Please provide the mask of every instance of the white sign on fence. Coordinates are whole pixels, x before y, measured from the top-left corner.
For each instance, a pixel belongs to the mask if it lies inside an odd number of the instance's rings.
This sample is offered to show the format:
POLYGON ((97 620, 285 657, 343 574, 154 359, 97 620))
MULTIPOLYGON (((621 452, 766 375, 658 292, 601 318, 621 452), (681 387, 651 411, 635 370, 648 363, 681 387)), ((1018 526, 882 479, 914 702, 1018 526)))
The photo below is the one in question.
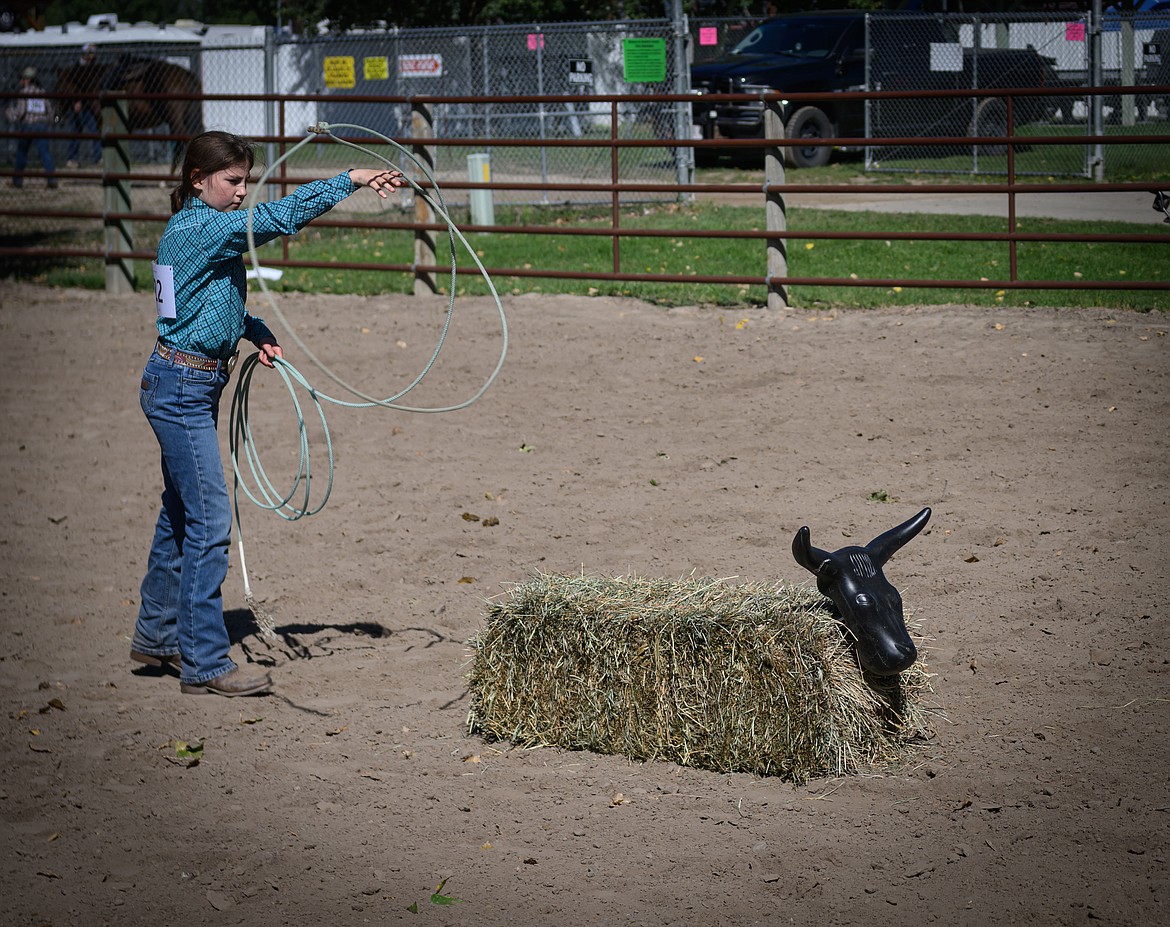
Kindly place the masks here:
POLYGON ((443 75, 442 54, 406 54, 398 57, 398 75, 403 78, 424 77, 437 77, 443 75))
POLYGON ((931 42, 930 47, 930 71, 961 72, 963 69, 963 49, 960 43, 939 43, 931 42))
POLYGON ((569 83, 592 84, 593 80, 593 65, 591 59, 570 59, 568 79, 569 83))

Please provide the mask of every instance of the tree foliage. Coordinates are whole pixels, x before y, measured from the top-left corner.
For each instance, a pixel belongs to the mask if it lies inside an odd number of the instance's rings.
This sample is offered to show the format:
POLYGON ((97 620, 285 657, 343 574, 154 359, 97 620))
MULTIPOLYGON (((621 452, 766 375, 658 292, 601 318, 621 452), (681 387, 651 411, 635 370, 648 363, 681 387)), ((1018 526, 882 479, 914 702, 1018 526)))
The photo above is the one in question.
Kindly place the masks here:
MULTIPOLYGON (((440 27, 510 23, 547 23, 590 20, 626 20, 670 17, 673 7, 672 0, 596 0, 585 5, 578 0, 435 0, 425 3, 397 1, 375 6, 356 0, 255 0, 247 6, 225 0, 178 0, 162 15, 156 0, 56 0, 40 7, 44 12, 44 22, 50 25, 85 20, 91 15, 117 9, 121 22, 191 19, 205 23, 279 24, 298 33, 314 33, 323 25, 335 32, 357 27, 440 27)), ((692 18, 735 16, 758 18, 800 11, 838 9, 914 9, 957 12, 1006 12, 1024 10, 1087 10, 1091 0, 1041 0, 1027 3, 1016 0, 682 0, 682 11, 692 18)), ((1135 0, 1106 0, 1105 5, 1124 9, 1136 6, 1135 0)))
POLYGON ((187 19, 205 23, 262 24, 276 24, 276 0, 258 0, 246 5, 226 0, 176 0, 162 8, 156 0, 53 0, 44 4, 44 22, 48 25, 59 25, 70 22, 86 22, 91 15, 116 12, 120 23, 173 21, 187 19))

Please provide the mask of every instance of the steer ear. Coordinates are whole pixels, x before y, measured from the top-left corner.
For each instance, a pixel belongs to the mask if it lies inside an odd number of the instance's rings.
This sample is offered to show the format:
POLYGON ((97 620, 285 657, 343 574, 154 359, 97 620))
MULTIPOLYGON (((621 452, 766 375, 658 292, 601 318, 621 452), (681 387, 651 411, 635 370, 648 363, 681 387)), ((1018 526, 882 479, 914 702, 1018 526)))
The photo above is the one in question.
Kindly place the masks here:
POLYGON ((874 563, 880 568, 903 546, 920 532, 926 525, 931 515, 931 510, 928 506, 911 519, 879 536, 866 545, 866 549, 874 563))
POLYGON ((829 553, 811 545, 810 540, 810 529, 803 525, 795 535, 792 545, 792 552, 797 563, 815 575, 825 561, 830 559, 829 553))

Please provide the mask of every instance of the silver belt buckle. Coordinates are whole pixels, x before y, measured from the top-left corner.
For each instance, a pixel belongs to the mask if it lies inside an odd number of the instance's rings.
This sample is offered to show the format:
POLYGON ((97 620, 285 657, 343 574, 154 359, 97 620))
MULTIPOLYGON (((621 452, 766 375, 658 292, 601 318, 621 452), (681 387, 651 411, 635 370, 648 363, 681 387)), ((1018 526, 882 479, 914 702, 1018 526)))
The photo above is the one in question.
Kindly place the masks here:
POLYGON ((239 357, 239 352, 238 350, 228 359, 227 366, 227 374, 230 379, 239 357))

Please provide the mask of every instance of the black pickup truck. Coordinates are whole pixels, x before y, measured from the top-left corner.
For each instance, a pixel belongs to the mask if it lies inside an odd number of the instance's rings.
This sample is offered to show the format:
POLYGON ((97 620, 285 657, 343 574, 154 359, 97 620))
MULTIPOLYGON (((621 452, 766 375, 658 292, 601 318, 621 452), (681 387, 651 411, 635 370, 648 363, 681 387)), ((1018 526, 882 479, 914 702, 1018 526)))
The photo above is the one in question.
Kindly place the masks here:
MULTIPOLYGON (((874 15, 869 22, 869 83, 867 87, 866 14, 857 12, 784 15, 761 23, 721 59, 691 67, 692 91, 698 95, 775 91, 817 93, 850 91, 1033 88, 1056 85, 1053 61, 1031 49, 995 49, 960 47, 955 27, 939 17, 874 15)), ((1007 106, 1001 98, 920 98, 871 101, 867 131, 866 100, 850 99, 807 104, 784 104, 782 112, 787 138, 819 138, 1005 136, 1007 106)), ((704 139, 763 137, 763 102, 698 101, 692 105, 692 117, 704 139)), ((796 167, 825 165, 831 157, 830 146, 785 147, 787 163, 796 167)), ((1015 109, 1016 124, 1034 121, 1045 113, 1044 97, 1018 97, 1015 109)), ((997 154, 995 146, 983 146, 982 153, 997 154)), ((699 148, 699 157, 712 153, 712 148, 699 148)))

